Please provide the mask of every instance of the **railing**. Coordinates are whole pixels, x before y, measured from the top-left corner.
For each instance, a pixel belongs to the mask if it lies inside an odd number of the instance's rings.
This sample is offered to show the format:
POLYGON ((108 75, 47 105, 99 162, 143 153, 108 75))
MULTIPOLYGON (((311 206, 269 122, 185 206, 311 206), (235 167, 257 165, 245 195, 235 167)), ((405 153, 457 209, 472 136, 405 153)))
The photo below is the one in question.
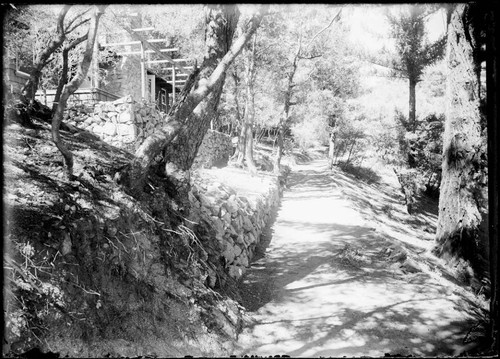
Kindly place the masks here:
MULTIPOLYGON (((101 101, 111 101, 115 100, 119 98, 119 96, 110 93, 104 90, 97 88, 79 88, 68 100, 68 104, 74 105, 87 104, 94 104, 101 101)), ((36 94, 36 99, 42 103, 48 106, 52 106, 55 97, 56 91, 55 89, 51 89, 42 91, 40 89, 36 94)))

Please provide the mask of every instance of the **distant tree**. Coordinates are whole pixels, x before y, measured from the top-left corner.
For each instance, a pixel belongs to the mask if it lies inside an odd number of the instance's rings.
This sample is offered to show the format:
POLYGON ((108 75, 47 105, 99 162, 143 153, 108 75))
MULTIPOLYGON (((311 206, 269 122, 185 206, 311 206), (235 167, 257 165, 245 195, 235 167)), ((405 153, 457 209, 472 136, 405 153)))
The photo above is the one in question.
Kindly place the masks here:
MULTIPOLYGON (((293 98, 297 84, 295 78, 301 61, 306 59, 310 60, 321 57, 323 53, 321 46, 318 40, 320 36, 324 33, 336 22, 340 19, 341 10, 337 10, 336 14, 331 18, 327 25, 319 29, 308 27, 304 22, 305 15, 300 11, 299 16, 301 19, 298 27, 294 22, 296 39, 290 42, 292 46, 289 49, 286 64, 282 66, 284 85, 282 89, 282 112, 280 116, 278 124, 277 149, 276 155, 274 161, 274 171, 277 175, 280 171, 281 159, 283 154, 284 144, 284 135, 288 128, 290 120, 291 109, 296 103, 293 98)), ((313 14, 317 15, 317 10, 313 8, 313 14)))
POLYGON ((244 112, 238 144, 239 143, 237 163, 242 164, 244 159, 249 170, 252 174, 256 172, 256 167, 253 155, 253 128, 255 116, 255 90, 256 68, 256 46, 257 34, 255 33, 250 47, 244 51, 243 56, 245 69, 244 73, 245 95, 245 105, 244 112))
POLYGON ((392 60, 391 67, 400 73, 403 77, 408 78, 409 84, 409 112, 407 128, 410 132, 414 132, 416 128, 416 85, 420 81, 424 69, 428 66, 443 58, 446 40, 445 36, 432 43, 426 42, 425 20, 426 16, 435 9, 420 5, 415 6, 409 6, 397 16, 388 13, 387 16, 391 29, 391 34, 396 43, 396 55, 392 60))

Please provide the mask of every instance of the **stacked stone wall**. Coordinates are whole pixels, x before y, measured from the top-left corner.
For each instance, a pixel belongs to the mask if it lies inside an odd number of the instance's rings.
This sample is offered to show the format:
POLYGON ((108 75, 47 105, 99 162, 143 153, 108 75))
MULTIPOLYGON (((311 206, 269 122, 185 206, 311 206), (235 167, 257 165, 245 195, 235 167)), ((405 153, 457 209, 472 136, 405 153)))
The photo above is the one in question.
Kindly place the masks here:
MULTIPOLYGON (((86 105, 71 107, 68 111, 68 123, 79 128, 92 132, 104 141, 116 147, 134 152, 143 141, 147 137, 160 128, 166 119, 166 113, 156 110, 154 104, 134 101, 132 96, 127 96, 111 102, 98 102, 94 106, 86 105)), ((232 152, 232 145, 230 137, 222 133, 209 130, 205 136, 194 163, 193 168, 209 168, 213 166, 221 167, 226 165, 232 152)))
MULTIPOLYGON (((270 176, 263 179, 260 184, 260 193, 252 195, 240 194, 232 188, 217 182, 193 182, 189 197, 192 206, 190 220, 197 223, 201 223, 210 227, 215 231, 215 237, 203 239, 210 241, 216 241, 215 246, 221 249, 220 258, 215 260, 222 259, 225 264, 225 269, 231 278, 238 279, 244 274, 255 254, 256 250, 261 243, 265 229, 270 224, 273 213, 279 204, 281 191, 279 181, 274 177, 270 176)), ((209 284, 213 286, 216 281, 216 273, 209 273, 209 284)))
POLYGON ((126 150, 133 151, 143 142, 145 138, 161 127, 165 119, 165 114, 156 110, 153 104, 135 102, 130 95, 111 102, 98 102, 94 107, 91 113, 87 110, 76 107, 69 109, 68 123, 94 133, 107 143, 126 150))

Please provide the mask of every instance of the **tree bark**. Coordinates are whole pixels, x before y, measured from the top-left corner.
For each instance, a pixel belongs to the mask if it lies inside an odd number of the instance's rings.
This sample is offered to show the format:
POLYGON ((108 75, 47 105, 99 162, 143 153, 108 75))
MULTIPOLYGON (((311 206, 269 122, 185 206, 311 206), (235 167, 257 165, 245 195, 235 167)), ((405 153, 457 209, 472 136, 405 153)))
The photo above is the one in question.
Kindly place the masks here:
POLYGON ((330 170, 332 167, 333 169, 334 162, 335 142, 335 129, 332 129, 329 136, 329 145, 328 160, 330 170))
POLYGON ((244 124, 245 148, 244 147, 246 164, 251 174, 256 174, 257 170, 253 156, 253 127, 255 115, 255 87, 254 89, 255 81, 255 57, 256 35, 255 33, 254 36, 252 46, 252 50, 248 52, 246 59, 246 76, 245 80, 246 88, 245 122, 244 124))
POLYGON ((61 76, 59 80, 58 85, 54 99, 52 109, 52 113, 55 113, 57 109, 57 106, 59 102, 64 85, 68 82, 69 55, 69 51, 73 49, 78 45, 87 39, 87 34, 74 41, 68 45, 64 47, 62 54, 63 64, 61 72, 61 76))
POLYGON ((416 128, 416 88, 417 82, 414 78, 410 78, 409 81, 409 116, 408 120, 409 124, 409 131, 411 132, 415 132, 416 128))
POLYGON ((445 130, 443 137, 443 154, 442 173, 436 241, 434 251, 437 255, 450 260, 462 259, 469 263, 477 276, 482 277, 488 272, 487 264, 488 252, 487 229, 488 216, 487 211, 487 182, 486 165, 487 161, 485 124, 480 109, 478 66, 475 60, 475 52, 479 45, 473 35, 475 22, 469 15, 469 4, 459 4, 453 9, 448 27, 447 54, 448 77, 447 81, 445 130))
POLYGON ((291 105, 291 100, 294 84, 294 76, 296 72, 300 58, 302 47, 302 33, 299 37, 298 42, 297 49, 292 62, 292 66, 288 74, 287 78, 287 82, 286 89, 284 95, 284 103, 283 112, 278 125, 277 150, 274 163, 274 174, 279 175, 280 171, 281 159, 283 154, 284 140, 284 135, 289 118, 291 105))
POLYGON ((83 58, 77 69, 77 72, 75 76, 69 83, 64 86, 55 112, 52 119, 52 139, 56 146, 64 157, 66 168, 69 178, 72 178, 73 174, 73 156, 71 152, 64 143, 60 135, 60 127, 68 99, 79 87, 83 81, 87 73, 91 63, 96 36, 100 18, 106 6, 96 6, 95 12, 92 16, 87 36, 87 42, 83 58))
POLYGON ((139 196, 142 191, 146 177, 155 158, 163 152, 166 147, 170 147, 165 156, 171 163, 174 171, 186 171, 191 167, 198 149, 210 123, 211 114, 217 107, 226 72, 231 64, 260 24, 263 16, 268 10, 268 5, 258 7, 258 11, 243 26, 244 30, 239 38, 229 47, 229 43, 224 43, 223 39, 228 39, 226 31, 234 32, 235 12, 229 19, 227 12, 213 5, 208 13, 207 22, 206 44, 208 51, 200 71, 200 79, 197 84, 197 88, 180 101, 167 124, 148 137, 137 150, 134 159, 128 167, 123 170, 123 177, 132 193, 139 196), (176 138, 176 143, 171 146, 168 145, 176 138), (222 59, 219 57, 224 53, 222 59), (185 143, 180 142, 184 139, 185 143))
MULTIPOLYGON (((167 175, 175 175, 181 182, 185 179, 184 172, 189 170, 196 156, 197 151, 216 113, 225 80, 225 72, 223 72, 210 93, 194 109, 188 116, 176 139, 165 148, 165 161, 168 165, 167 175)), ((215 70, 231 47, 233 36, 235 32, 239 17, 239 11, 235 6, 211 5, 206 8, 206 55, 200 71, 200 78, 208 78, 215 70)))
POLYGON ((238 92, 240 82, 238 74, 236 68, 233 69, 232 75, 234 83, 234 89, 233 93, 236 110, 236 121, 240 128, 240 133, 238 137, 238 143, 235 152, 233 156, 237 163, 242 165, 244 149, 245 145, 244 138, 245 134, 244 133, 244 124, 243 119, 246 113, 241 114, 239 101, 238 97, 239 91, 238 92))

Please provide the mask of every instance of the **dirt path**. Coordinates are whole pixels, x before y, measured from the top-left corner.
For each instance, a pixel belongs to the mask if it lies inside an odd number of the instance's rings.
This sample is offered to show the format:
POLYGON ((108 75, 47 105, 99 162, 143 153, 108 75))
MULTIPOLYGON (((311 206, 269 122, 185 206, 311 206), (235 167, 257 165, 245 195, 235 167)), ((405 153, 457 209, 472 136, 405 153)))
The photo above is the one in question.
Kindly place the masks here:
MULTIPOLYGON (((399 244, 389 233, 389 226, 382 226, 375 218, 363 214, 358 201, 368 201, 372 207, 378 203, 356 190, 356 181, 349 182, 348 177, 332 176, 326 168, 326 162, 320 160, 299 167, 289 178, 290 188, 285 193, 272 230, 272 239, 264 255, 254 262, 243 279, 244 305, 250 313, 251 319, 239 338, 234 355, 289 355, 294 357, 343 356, 382 356, 386 353, 403 355, 432 356, 453 354, 462 344, 464 336, 474 323, 473 313, 476 306, 460 287, 416 266, 401 267, 401 256, 406 257, 425 248, 425 244, 399 244), (403 255, 397 248, 407 249, 408 256, 403 255)), ((385 201, 381 194, 379 202, 385 201)))

